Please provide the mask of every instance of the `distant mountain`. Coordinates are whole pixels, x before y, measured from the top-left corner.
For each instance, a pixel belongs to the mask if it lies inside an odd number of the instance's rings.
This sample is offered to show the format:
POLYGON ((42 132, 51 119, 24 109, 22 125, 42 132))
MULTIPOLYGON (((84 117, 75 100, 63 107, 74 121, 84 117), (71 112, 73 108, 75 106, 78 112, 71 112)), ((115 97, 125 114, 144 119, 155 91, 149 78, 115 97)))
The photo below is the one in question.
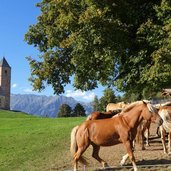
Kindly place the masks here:
POLYGON ((86 111, 87 114, 91 112, 92 112, 92 107, 91 103, 86 103, 78 101, 71 97, 59 96, 44 96, 40 95, 24 94, 12 94, 11 97, 11 110, 15 110, 25 112, 29 114, 42 116, 47 117, 56 117, 59 109, 62 104, 67 104, 71 107, 74 108, 77 103, 79 103, 83 106, 86 111))

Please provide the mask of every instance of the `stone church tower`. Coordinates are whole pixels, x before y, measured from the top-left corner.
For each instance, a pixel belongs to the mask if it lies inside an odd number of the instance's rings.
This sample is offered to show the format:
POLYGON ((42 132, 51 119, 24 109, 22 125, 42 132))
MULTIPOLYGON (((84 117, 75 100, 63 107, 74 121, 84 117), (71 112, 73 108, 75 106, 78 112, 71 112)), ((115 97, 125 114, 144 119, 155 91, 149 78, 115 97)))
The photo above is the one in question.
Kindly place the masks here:
POLYGON ((0 109, 10 110, 10 96, 11 80, 11 68, 5 58, 3 56, 3 58, 0 62, 0 109))

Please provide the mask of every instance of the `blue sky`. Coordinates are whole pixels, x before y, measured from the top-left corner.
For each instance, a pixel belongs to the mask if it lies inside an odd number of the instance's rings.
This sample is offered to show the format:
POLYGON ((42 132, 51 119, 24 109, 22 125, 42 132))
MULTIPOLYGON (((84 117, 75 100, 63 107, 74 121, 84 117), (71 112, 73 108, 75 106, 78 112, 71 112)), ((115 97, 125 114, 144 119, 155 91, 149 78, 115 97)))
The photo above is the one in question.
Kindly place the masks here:
MULTIPOLYGON (((36 3, 40 2, 42 0, 1 0, 0 7, 0 58, 5 57, 12 69, 11 88, 11 93, 16 94, 32 94, 52 96, 54 95, 51 87, 47 87, 45 90, 40 93, 32 91, 31 85, 28 79, 30 75, 30 70, 29 65, 25 57, 30 56, 34 58, 38 55, 38 51, 34 47, 27 44, 24 40, 24 34, 28 31, 29 25, 35 24, 37 22, 37 18, 40 14, 39 8, 35 7, 36 3)), ((78 91, 74 91, 74 89, 71 85, 67 85, 65 89, 65 96, 69 96, 73 97, 77 100, 86 101, 84 102, 91 101, 96 94, 100 98, 103 94, 104 87, 100 87, 92 91, 84 92, 78 91)))

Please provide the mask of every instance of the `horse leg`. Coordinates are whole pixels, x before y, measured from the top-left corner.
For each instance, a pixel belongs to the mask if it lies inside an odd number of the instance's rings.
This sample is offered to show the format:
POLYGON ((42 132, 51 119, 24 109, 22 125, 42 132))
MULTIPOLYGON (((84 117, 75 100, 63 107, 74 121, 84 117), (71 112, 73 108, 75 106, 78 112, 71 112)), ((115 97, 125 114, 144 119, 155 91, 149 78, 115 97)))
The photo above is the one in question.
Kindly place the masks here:
POLYGON ((82 164, 87 164, 86 159, 85 161, 84 157, 80 156, 85 152, 85 150, 88 148, 89 144, 85 144, 84 146, 80 147, 78 147, 78 149, 74 156, 74 171, 77 171, 78 163, 79 160, 82 164))
POLYGON ((145 145, 144 141, 145 137, 144 135, 144 131, 142 131, 141 134, 141 149, 144 150, 145 150, 145 145))
POLYGON ((163 147, 164 152, 166 155, 167 151, 165 139, 165 131, 163 127, 161 125, 160 127, 161 139, 163 147))
POLYGON ((171 152, 171 132, 169 132, 168 137, 168 153, 170 156, 171 152))
POLYGON ((146 144, 146 146, 150 146, 149 141, 149 129, 147 128, 145 132, 146 144))
POLYGON ((103 168, 108 167, 109 167, 107 163, 99 157, 99 154, 100 146, 98 146, 94 144, 92 144, 93 148, 92 158, 93 157, 94 158, 101 163, 103 168))
POLYGON ((120 164, 122 167, 124 165, 127 160, 129 156, 128 152, 127 154, 123 156, 121 161, 120 164))
MULTIPOLYGON (((143 132, 142 137, 143 135, 143 147, 145 143, 146 145, 146 146, 150 146, 149 142, 150 128, 151 122, 147 121, 146 122, 144 125, 142 132, 143 132), (146 139, 146 140, 144 144, 144 139, 146 139)), ((145 150, 145 147, 144 148, 141 150, 145 150)))
POLYGON ((156 132, 156 136, 159 137, 161 136, 159 134, 160 126, 157 126, 156 132))
MULTIPOLYGON (((127 154, 123 156, 121 161, 120 164, 122 167, 124 165, 127 160, 129 156, 128 152, 127 154)), ((131 141, 130 143, 132 151, 136 150, 135 149, 135 140, 131 141)))
MULTIPOLYGON (((123 159, 127 159, 129 155, 129 157, 132 163, 134 171, 137 171, 137 167, 135 161, 135 159, 132 148, 132 144, 128 139, 127 141, 123 143, 127 151, 127 154, 123 157, 126 157, 123 159)), ((121 163, 122 165, 122 160, 121 163)))
POLYGON ((76 142, 77 142, 77 149, 74 155, 74 171, 77 171, 78 163, 78 161, 83 164, 86 165, 87 163, 87 162, 83 156, 82 155, 88 147, 89 147, 90 143, 88 136, 88 132, 86 128, 82 134, 81 133, 79 134, 76 142))

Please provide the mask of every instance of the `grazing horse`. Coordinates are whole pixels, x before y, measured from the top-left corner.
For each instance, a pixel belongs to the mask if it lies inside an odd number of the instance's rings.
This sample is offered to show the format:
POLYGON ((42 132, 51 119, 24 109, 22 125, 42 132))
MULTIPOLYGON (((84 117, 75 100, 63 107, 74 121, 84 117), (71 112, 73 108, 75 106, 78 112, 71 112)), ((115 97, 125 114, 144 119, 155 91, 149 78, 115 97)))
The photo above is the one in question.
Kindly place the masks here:
POLYGON ((164 153, 166 153, 171 154, 171 103, 170 106, 160 106, 159 110, 159 114, 160 116, 163 120, 163 124, 159 127, 160 131, 161 139, 163 147, 164 153), (168 151, 166 147, 165 136, 167 131, 168 135, 168 151))
POLYGON ((93 147, 93 151, 92 155, 95 159, 101 163, 104 168, 108 166, 106 162, 99 157, 100 146, 112 146, 117 144, 122 143, 126 149, 127 153, 123 158, 120 165, 123 165, 128 157, 128 155, 133 165, 134 171, 137 171, 137 167, 135 162, 135 158, 133 152, 133 141, 136 135, 137 129, 138 126, 143 119, 152 121, 162 125, 162 121, 155 107, 148 103, 144 101, 139 101, 131 104, 126 108, 118 115, 108 119, 93 120, 89 120, 84 122, 79 126, 74 127, 71 133, 71 143, 70 150, 73 155, 74 159, 74 171, 77 171, 78 162, 82 162, 85 166, 87 163, 85 159, 82 155, 91 144, 93 147))
POLYGON ((127 106, 128 105, 124 102, 120 102, 118 103, 114 104, 116 103, 109 103, 106 107, 106 112, 112 111, 117 109, 121 109, 121 110, 127 106))
POLYGON ((110 118, 121 112, 121 109, 117 109, 117 110, 106 112, 101 112, 97 111, 93 112, 88 116, 86 120, 92 120, 101 119, 105 119, 110 118))

